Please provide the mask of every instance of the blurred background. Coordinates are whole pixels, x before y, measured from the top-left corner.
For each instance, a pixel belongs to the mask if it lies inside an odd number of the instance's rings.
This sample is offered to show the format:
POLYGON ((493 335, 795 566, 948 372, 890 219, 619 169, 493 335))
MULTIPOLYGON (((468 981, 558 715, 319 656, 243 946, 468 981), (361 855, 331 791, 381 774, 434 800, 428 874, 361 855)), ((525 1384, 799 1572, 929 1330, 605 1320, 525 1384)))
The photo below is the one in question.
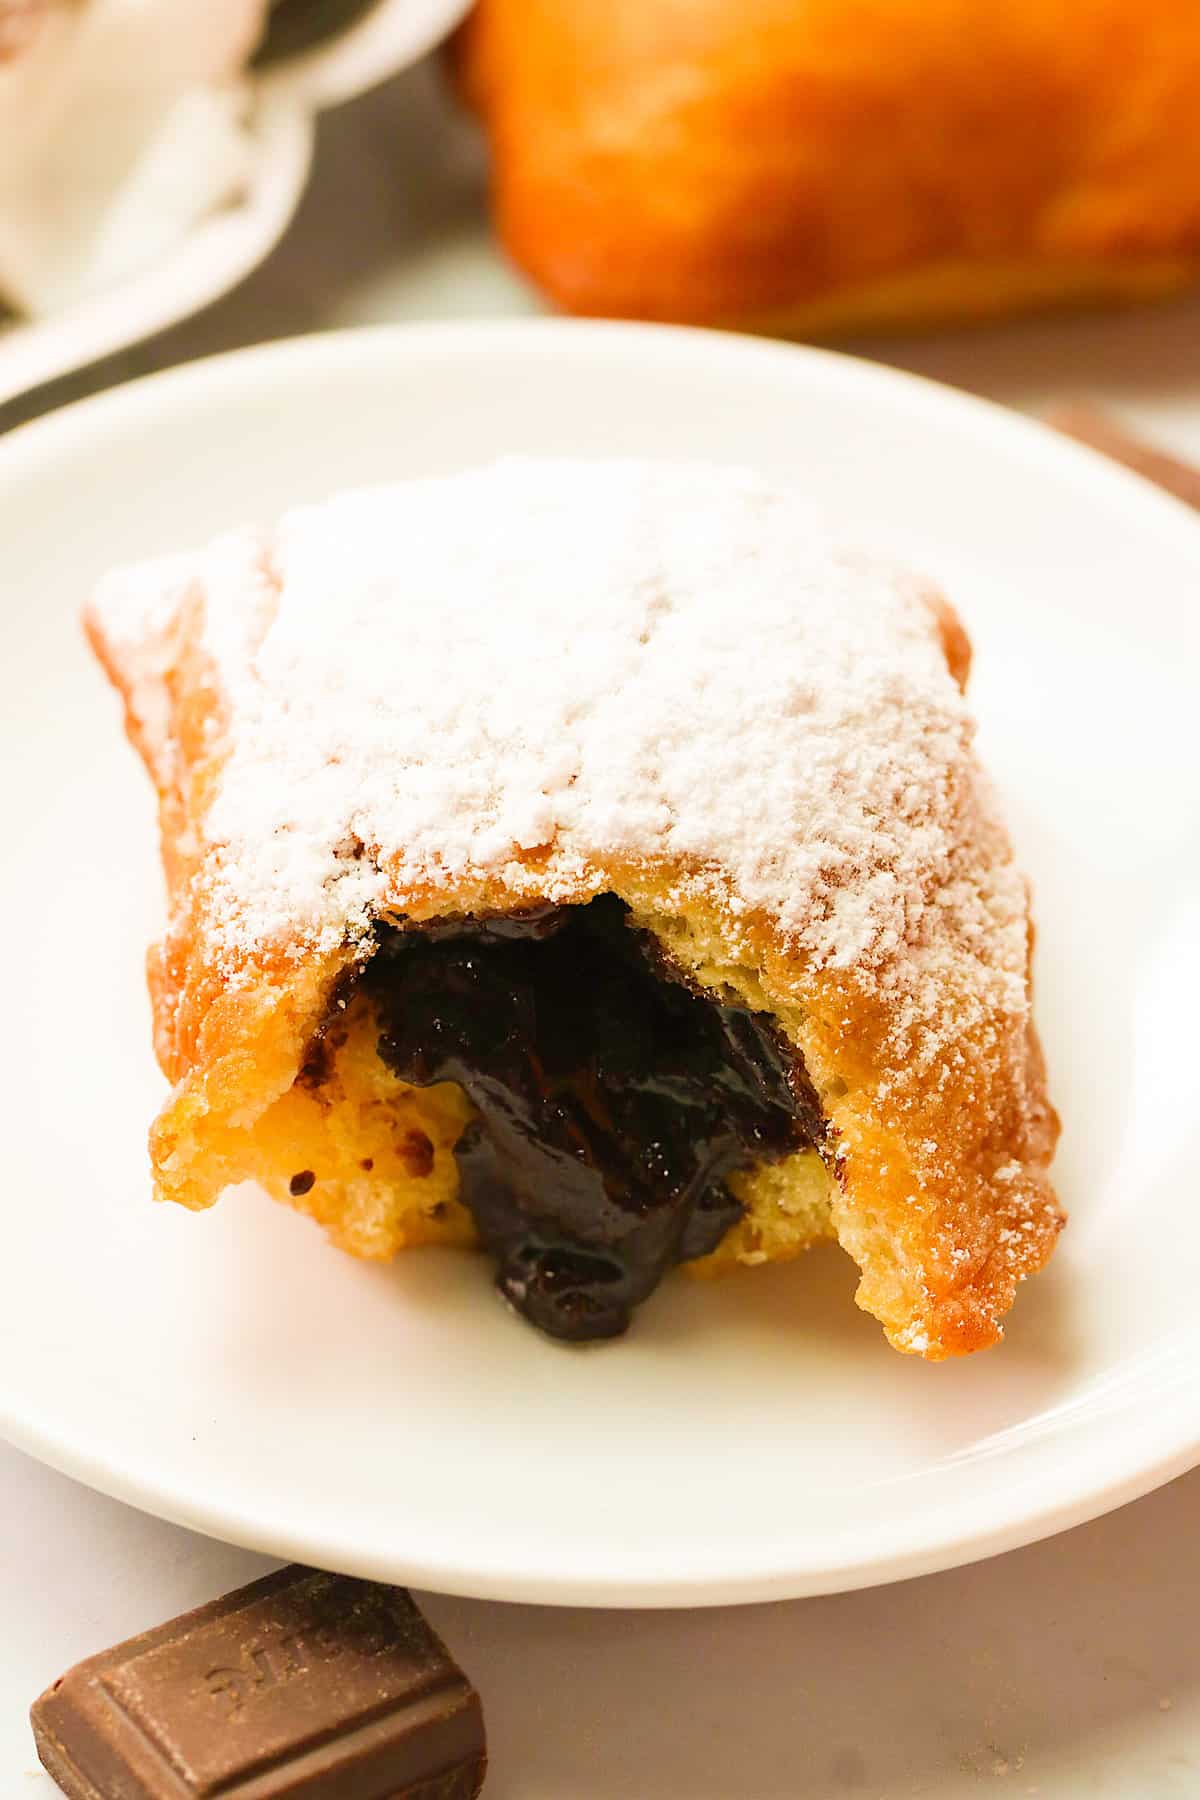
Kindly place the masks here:
POLYGON ((1186 0, 1031 0, 991 9, 970 0, 752 0, 484 0, 460 29, 457 0, 0 0, 0 336, 0 428, 95 389, 200 355, 297 332, 423 318, 575 310, 780 331, 898 364, 1031 410, 1089 397, 1180 449, 1200 451, 1194 419, 1200 308, 1190 277, 1200 265, 1200 8, 1186 0))

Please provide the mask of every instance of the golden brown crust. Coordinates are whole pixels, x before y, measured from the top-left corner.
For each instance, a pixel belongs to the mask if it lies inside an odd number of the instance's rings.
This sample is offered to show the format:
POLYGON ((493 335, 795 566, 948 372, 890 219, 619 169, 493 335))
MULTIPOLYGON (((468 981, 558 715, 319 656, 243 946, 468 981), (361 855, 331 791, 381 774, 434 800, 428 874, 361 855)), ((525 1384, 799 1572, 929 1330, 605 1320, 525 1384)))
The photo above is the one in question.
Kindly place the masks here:
POLYGON ((462 33, 457 56, 464 86, 490 132, 496 221, 511 255, 568 311, 739 326, 809 335, 991 313, 1067 300, 1144 297, 1176 288, 1200 271, 1200 14, 1190 0, 1083 0, 1067 8, 1033 0, 984 7, 971 0, 812 1, 801 8, 786 0, 574 0, 481 0, 462 33))
MULTIPOLYGON (((563 858, 553 840, 496 865, 415 881, 401 845, 375 847, 383 882, 377 913, 412 918, 512 912, 540 900, 572 905, 612 891, 695 980, 771 1013, 801 1054, 829 1122, 833 1229, 861 1269, 858 1303, 878 1318, 895 1347, 936 1359, 984 1347, 997 1339, 1019 1282, 1044 1264, 1064 1223, 1047 1175, 1058 1129, 1027 1004, 981 1003, 979 992, 938 997, 957 1023, 949 1042, 931 1037, 920 1009, 910 1015, 878 968, 821 962, 763 910, 723 899, 720 880, 680 859, 596 855, 585 868, 563 858)), ((436 1192, 401 1159, 354 1174, 352 1136, 296 1080, 370 941, 313 942, 285 934, 230 943, 225 912, 200 845, 232 748, 222 679, 205 646, 203 596, 185 588, 132 657, 102 609, 89 612, 88 634, 126 701, 128 729, 158 787, 169 898, 169 930, 149 961, 158 1055, 174 1089, 152 1131, 151 1150, 158 1193, 192 1207, 208 1206, 229 1183, 256 1175, 284 1199, 291 1146, 320 1141, 335 1176, 310 1197, 292 1196, 359 1254, 386 1254, 405 1242, 467 1240, 470 1227, 452 1201, 454 1134, 468 1114, 412 1100, 412 1127, 435 1141, 436 1192)), ((1011 855, 971 757, 951 762, 941 803, 951 860, 923 871, 931 895, 1011 855)), ((960 623, 945 602, 929 597, 928 629, 961 682, 970 650, 960 623)), ((353 1054, 338 1094, 363 1113, 392 1102, 353 1054)), ((791 1254, 824 1228, 810 1222, 766 1254, 791 1254)), ((958 980, 970 961, 931 968, 930 980, 958 980)), ((920 940, 903 951, 919 972, 920 940)), ((987 962, 987 943, 970 952, 987 962)))

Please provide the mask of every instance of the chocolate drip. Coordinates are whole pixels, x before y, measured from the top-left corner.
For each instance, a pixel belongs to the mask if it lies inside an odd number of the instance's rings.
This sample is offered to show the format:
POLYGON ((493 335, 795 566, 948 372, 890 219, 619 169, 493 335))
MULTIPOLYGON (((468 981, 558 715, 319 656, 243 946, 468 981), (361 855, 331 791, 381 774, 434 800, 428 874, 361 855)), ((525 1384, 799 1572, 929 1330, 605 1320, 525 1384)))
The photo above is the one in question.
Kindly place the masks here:
POLYGON ((463 1087, 478 1113, 456 1147, 463 1199, 498 1266, 498 1285, 514 1306, 549 1335, 576 1340, 618 1335, 670 1265, 711 1252, 744 1211, 726 1184, 730 1173, 818 1144, 824 1131, 818 1101, 799 1061, 766 1015, 720 1003, 676 974, 651 939, 629 927, 623 903, 606 895, 584 907, 548 908, 510 917, 440 921, 416 929, 387 929, 362 979, 380 1019, 379 1056, 404 1080, 420 1087, 451 1080, 463 1087))

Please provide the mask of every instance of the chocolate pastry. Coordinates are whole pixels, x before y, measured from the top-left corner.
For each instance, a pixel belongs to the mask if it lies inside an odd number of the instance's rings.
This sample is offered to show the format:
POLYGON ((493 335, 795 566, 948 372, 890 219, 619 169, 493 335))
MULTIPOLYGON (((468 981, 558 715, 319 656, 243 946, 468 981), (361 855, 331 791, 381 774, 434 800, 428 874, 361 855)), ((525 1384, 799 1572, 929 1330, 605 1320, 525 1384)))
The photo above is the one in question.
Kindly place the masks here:
POLYGON ((87 614, 92 641, 125 698, 129 731, 159 789, 171 919, 149 965, 159 1058, 174 1088, 151 1132, 157 1193, 198 1208, 247 1177, 321 1222, 345 1250, 378 1258, 415 1244, 483 1245, 513 1306, 553 1336, 616 1335, 675 1263, 699 1275, 793 1257, 822 1237, 836 1237, 862 1271, 858 1297, 898 1349, 938 1358, 993 1343, 1019 1283, 1048 1257, 1063 1219, 1046 1176, 1057 1132, 1030 1012, 1028 895, 973 745, 961 688, 970 652, 957 616, 927 583, 841 546, 794 492, 743 472, 688 466, 510 461, 460 475, 353 494, 106 580, 87 614))

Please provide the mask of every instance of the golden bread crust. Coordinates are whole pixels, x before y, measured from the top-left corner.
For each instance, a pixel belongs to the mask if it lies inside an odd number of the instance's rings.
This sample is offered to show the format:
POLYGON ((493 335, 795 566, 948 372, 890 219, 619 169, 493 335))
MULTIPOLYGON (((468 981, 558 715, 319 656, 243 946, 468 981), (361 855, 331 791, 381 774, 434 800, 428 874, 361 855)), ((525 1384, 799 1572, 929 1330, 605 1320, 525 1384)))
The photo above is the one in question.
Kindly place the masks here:
MULTIPOLYGON (((896 1348, 938 1359, 994 1343, 1019 1283, 1047 1260, 1063 1221, 1047 1173, 1058 1131, 1028 1004, 1028 954, 1016 977, 1017 996, 1001 1004, 968 981, 998 953, 1000 939, 958 944, 950 964, 920 961, 933 952, 920 934, 871 964, 821 958, 763 906, 747 906, 724 875, 684 857, 593 851, 583 864, 556 834, 495 864, 414 873, 404 845, 348 842, 342 855, 374 864, 373 917, 414 920, 577 903, 612 892, 696 982, 771 1015, 801 1055, 828 1119, 831 1229, 861 1268, 858 1303, 878 1318, 896 1348), (933 1033, 929 1020, 948 1011, 954 1031, 933 1033), (929 993, 948 979, 963 991, 929 993)), ((210 648, 205 582, 188 568, 158 579, 162 602, 133 628, 125 611, 99 603, 87 615, 89 637, 126 702, 127 727, 159 790, 170 923, 149 964, 158 1056, 174 1088, 151 1132, 156 1191, 191 1208, 211 1205, 225 1186, 251 1176, 322 1221, 341 1245, 361 1255, 387 1255, 408 1242, 470 1242, 471 1223, 458 1203, 452 1146, 471 1110, 457 1089, 409 1090, 371 1056, 372 1034, 351 979, 371 953, 370 931, 234 933, 239 920, 213 819, 237 745, 228 674, 210 648), (315 1054, 328 1058, 324 1084, 306 1076, 315 1054), (319 1160, 321 1181, 294 1183, 319 1160)), ((939 773, 939 841, 950 847, 920 873, 927 916, 939 920, 938 895, 976 883, 980 868, 1009 866, 1011 849, 973 755, 959 754, 939 773)), ((708 1267, 786 1256, 829 1229, 805 1169, 797 1169, 795 1225, 765 1230, 780 1209, 765 1187, 751 1235, 722 1246, 708 1267)), ((941 596, 924 596, 924 629, 960 681, 965 674, 968 645, 958 618, 941 596)), ((276 617, 280 588, 267 557, 246 657, 252 661, 276 617)))
POLYGON ((771 329, 804 335, 974 317, 1063 301, 1139 298, 1176 289, 1200 271, 1200 14, 1190 0, 1078 0, 1068 8, 1031 0, 982 7, 973 0, 812 0, 800 8, 786 0, 574 0, 479 0, 456 50, 463 85, 490 133, 497 226, 514 259, 561 305, 572 312, 771 329))

